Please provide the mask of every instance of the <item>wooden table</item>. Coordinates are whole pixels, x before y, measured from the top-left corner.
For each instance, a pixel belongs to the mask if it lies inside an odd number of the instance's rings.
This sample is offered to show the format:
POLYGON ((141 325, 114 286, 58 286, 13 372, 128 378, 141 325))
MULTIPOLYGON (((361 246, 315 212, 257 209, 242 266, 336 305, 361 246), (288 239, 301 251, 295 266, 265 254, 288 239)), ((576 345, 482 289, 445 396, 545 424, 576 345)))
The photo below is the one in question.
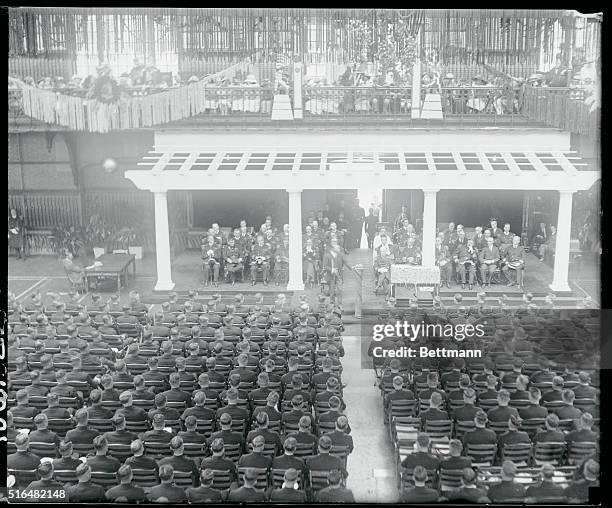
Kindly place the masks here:
POLYGON ((130 276, 128 269, 132 264, 132 275, 135 280, 136 273, 135 255, 127 254, 104 254, 95 260, 102 263, 102 266, 90 268, 85 270, 85 290, 89 292, 89 278, 115 278, 117 282, 117 291, 119 292, 121 288, 121 280, 123 276, 127 287, 130 276))

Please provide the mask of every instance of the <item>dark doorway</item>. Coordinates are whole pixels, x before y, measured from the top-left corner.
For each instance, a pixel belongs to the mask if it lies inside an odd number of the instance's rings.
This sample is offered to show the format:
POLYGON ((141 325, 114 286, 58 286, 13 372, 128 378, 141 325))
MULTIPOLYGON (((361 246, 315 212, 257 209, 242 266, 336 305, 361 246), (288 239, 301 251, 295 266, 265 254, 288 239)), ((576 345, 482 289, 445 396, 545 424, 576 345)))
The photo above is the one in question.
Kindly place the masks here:
POLYGON ((271 215, 275 224, 282 226, 288 219, 288 196, 285 191, 275 190, 217 190, 213 191, 192 191, 193 211, 193 227, 206 229, 211 227, 212 222, 219 222, 221 227, 237 227, 242 219, 246 220, 248 225, 258 229, 265 221, 266 215, 271 215))

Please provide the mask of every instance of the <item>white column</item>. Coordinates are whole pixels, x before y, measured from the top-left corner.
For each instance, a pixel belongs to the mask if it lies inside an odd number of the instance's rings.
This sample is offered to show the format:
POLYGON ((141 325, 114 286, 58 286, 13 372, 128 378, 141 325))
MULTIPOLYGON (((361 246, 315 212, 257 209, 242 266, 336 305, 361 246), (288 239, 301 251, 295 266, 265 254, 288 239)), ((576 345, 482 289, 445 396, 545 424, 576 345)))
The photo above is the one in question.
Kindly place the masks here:
POLYGON ((289 276, 287 290, 300 291, 304 290, 302 271, 302 221, 301 198, 301 189, 288 189, 289 199, 289 276))
POLYGON ((303 119, 302 98, 302 86, 303 66, 303 62, 293 62, 293 99, 294 115, 294 119, 303 119))
POLYGON ((549 287, 553 291, 570 291, 571 289, 568 283, 569 257, 570 251, 571 228, 572 210, 573 191, 559 191, 559 203, 557 225, 557 232, 554 265, 553 280, 549 287))
POLYGON ((424 195, 422 235, 422 266, 435 266, 435 249, 436 227, 437 223, 436 214, 436 207, 437 189, 423 189, 424 195))
POLYGON ((416 57, 413 64, 412 75, 412 88, 411 111, 411 116, 414 120, 420 118, 420 108, 421 86, 421 72, 420 49, 421 51, 420 42, 420 30, 417 36, 416 57))
POLYGON ((155 191, 154 196, 155 220, 156 248, 157 274, 157 282, 154 289, 163 291, 173 289, 175 284, 173 283, 171 275, 171 262, 168 215, 167 196, 167 191, 155 191))

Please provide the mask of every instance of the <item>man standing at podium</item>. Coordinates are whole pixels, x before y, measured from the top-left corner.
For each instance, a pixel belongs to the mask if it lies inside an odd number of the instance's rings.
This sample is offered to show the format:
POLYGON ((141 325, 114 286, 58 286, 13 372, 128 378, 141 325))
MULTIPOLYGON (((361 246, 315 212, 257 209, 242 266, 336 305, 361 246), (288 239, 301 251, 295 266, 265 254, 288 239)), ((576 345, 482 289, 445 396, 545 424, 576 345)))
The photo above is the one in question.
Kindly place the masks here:
POLYGON ((326 251, 323 258, 323 264, 324 276, 328 283, 330 288, 330 299, 331 303, 335 303, 341 306, 342 300, 343 272, 344 265, 351 268, 347 261, 345 256, 340 247, 337 240, 332 238, 329 247, 326 251))

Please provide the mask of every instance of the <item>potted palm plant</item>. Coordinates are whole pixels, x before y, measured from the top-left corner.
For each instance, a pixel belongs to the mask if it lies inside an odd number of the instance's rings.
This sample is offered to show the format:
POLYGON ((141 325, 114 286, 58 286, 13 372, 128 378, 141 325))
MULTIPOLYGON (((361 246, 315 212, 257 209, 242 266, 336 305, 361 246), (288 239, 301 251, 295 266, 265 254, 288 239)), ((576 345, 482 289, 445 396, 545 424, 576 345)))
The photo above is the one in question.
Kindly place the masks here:
POLYGON ((94 258, 97 258, 106 252, 109 243, 113 237, 113 233, 110 226, 101 215, 96 213, 90 216, 85 227, 85 235, 88 247, 92 249, 94 254, 94 258))
POLYGON ((143 218, 141 213, 134 207, 125 203, 120 209, 118 215, 121 219, 121 228, 119 228, 114 238, 115 243, 122 249, 127 250, 130 254, 134 255, 136 260, 141 260, 143 256, 143 246, 145 238, 149 230, 149 225, 143 218))

